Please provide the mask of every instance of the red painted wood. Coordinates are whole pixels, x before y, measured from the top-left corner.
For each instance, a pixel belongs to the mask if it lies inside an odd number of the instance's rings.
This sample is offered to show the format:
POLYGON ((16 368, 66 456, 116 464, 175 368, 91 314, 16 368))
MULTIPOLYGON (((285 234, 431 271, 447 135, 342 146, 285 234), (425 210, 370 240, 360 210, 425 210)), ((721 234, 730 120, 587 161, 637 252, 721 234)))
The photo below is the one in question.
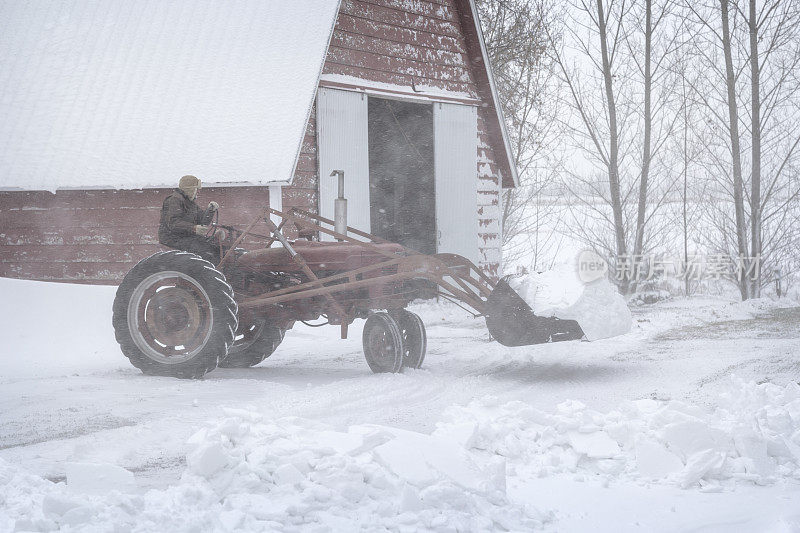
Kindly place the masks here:
MULTIPOLYGON (((72 208, 106 208, 119 209, 160 207, 163 200, 174 189, 162 189, 126 190, 59 190, 57 195, 47 191, 0 191, 0 211, 16 209, 29 210, 55 208, 67 209, 72 208)), ((197 202, 202 205, 213 199, 222 205, 226 203, 241 205, 256 206, 268 201, 268 194, 264 187, 207 187, 200 190, 197 202)))
MULTIPOLYGON (((58 281, 81 283, 116 285, 133 265, 132 263, 74 263, 24 263, 12 265, 0 262, 0 276, 37 280, 58 281)), ((153 253, 160 250, 158 247, 153 247, 153 253)))
POLYGON ((426 80, 431 79, 460 84, 468 84, 472 82, 469 70, 461 66, 449 66, 418 60, 414 60, 389 56, 375 52, 331 46, 328 51, 327 61, 333 63, 372 70, 399 73, 411 76, 418 80, 422 79, 426 80))
POLYGON ((292 188, 308 188, 316 190, 317 184, 317 175, 316 171, 311 172, 307 171, 296 171, 294 180, 292 188))
MULTIPOLYGON (((488 143, 493 146, 496 152, 501 153, 505 151, 501 129, 501 125, 495 120, 488 120, 489 112, 493 116, 497 116, 489 82, 487 70, 483 64, 481 49, 469 0, 454 0, 460 20, 468 56, 474 60, 475 67, 473 71, 477 84, 478 93, 486 106, 479 109, 479 116, 483 120, 484 128, 490 139, 488 143)), ((514 187, 513 180, 509 164, 514 164, 503 157, 494 159, 499 166, 504 187, 514 187)))
POLYGON ((145 256, 152 253, 154 244, 127 244, 123 245, 117 244, 80 244, 78 245, 58 245, 0 246, 0 263, 62 262, 130 262, 139 257, 145 256))
POLYGON ((463 93, 469 96, 474 96, 474 92, 471 84, 452 82, 430 78, 416 78, 408 74, 389 72, 382 70, 376 70, 348 65, 341 64, 331 61, 326 61, 324 68, 324 73, 355 77, 368 81, 398 85, 406 87, 411 87, 412 83, 446 91, 463 93))
POLYGON ((362 0, 343 0, 339 12, 373 22, 377 22, 392 26, 427 32, 432 34, 458 38, 462 35, 457 21, 451 21, 419 15, 398 9, 375 5, 362 0))
POLYGON ((431 2, 399 2, 396 0, 362 0, 362 2, 378 6, 386 7, 411 14, 444 20, 451 22, 458 22, 452 7, 452 2, 445 2, 441 3, 431 2))
POLYGON ((309 188, 305 189, 301 188, 292 187, 284 190, 283 198, 283 204, 284 208, 291 207, 298 207, 303 208, 312 207, 312 211, 316 211, 316 207, 318 195, 318 190, 309 188))
POLYGON ((48 245, 53 246, 68 245, 88 245, 97 244, 101 245, 114 244, 129 245, 157 243, 157 228, 144 228, 140 227, 120 228, 116 227, 88 229, 78 228, 63 228, 20 227, 0 230, 0 246, 27 246, 48 245))
MULTIPOLYGON (((136 191, 92 190, 85 191, 69 190, 54 193, 39 191, 0 191, 0 276, 98 283, 117 283, 137 261, 163 248, 156 242, 161 204, 171 189, 149 189, 136 191)), ((210 187, 201 190, 200 203, 213 199, 221 205, 220 223, 243 227, 268 206, 267 187, 210 187)), ((257 246, 257 239, 247 239, 244 247, 257 246)))
POLYGON ((387 57, 420 61, 438 65, 468 68, 468 63, 465 53, 449 51, 443 47, 426 47, 417 42, 412 44, 366 35, 362 33, 352 33, 338 29, 332 36, 331 45, 336 47, 377 53, 387 57))
POLYGON ((416 47, 427 48, 434 50, 444 50, 454 53, 467 53, 457 38, 432 34, 428 32, 384 24, 358 17, 340 13, 337 20, 335 32, 343 32, 355 35, 369 36, 405 45, 410 44, 416 47))
POLYGON ((302 151, 299 155, 296 168, 297 171, 314 172, 316 171, 317 162, 316 157, 316 153, 302 153, 302 151))

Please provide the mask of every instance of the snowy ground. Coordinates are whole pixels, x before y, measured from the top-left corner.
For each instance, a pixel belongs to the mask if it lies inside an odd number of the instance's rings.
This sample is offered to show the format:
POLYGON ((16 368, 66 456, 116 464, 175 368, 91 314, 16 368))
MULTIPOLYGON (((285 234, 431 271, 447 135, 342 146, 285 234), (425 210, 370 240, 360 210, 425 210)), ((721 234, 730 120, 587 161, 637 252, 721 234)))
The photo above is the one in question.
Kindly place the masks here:
POLYGON ((142 376, 119 352, 109 325, 114 288, 46 284, 0 279, 2 344, 0 351, 0 530, 124 530, 153 531, 297 530, 315 524, 333 530, 374 529, 612 531, 800 531, 800 309, 789 302, 736 304, 716 299, 679 300, 634 309, 634 331, 619 338, 509 349, 489 341, 483 322, 451 307, 429 304, 417 307, 428 327, 429 349, 424 369, 399 375, 371 375, 360 350, 360 322, 352 328, 350 340, 337 340, 337 328, 294 328, 274 355, 253 370, 217 370, 199 382, 142 376))

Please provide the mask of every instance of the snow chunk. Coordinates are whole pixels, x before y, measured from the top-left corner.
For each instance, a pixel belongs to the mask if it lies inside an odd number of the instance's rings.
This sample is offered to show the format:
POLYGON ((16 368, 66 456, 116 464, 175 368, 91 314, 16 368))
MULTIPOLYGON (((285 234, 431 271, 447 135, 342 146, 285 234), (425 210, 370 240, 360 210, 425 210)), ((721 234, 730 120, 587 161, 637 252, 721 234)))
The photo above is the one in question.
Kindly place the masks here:
POLYGON ((65 468, 66 472, 67 486, 70 490, 79 493, 100 495, 115 490, 122 492, 135 492, 137 487, 133 473, 123 468, 113 464, 99 463, 67 463, 65 468))
POLYGON ((617 442, 612 439, 603 430, 591 433, 586 433, 570 432, 568 435, 568 440, 571 447, 577 452, 591 458, 612 458, 620 452, 617 442))
POLYGON ((725 461, 725 454, 721 452, 710 449, 695 453, 688 461, 684 470, 680 473, 679 480, 681 487, 685 488, 696 483, 705 477, 710 473, 718 473, 725 461))
MULTIPOLYGON (((374 452, 381 462, 396 474, 410 483, 419 487, 430 484, 437 479, 445 478, 465 488, 479 491, 487 488, 496 489, 495 483, 498 479, 494 476, 487 476, 461 444, 440 436, 430 436, 414 432, 390 428, 385 428, 395 435, 394 439, 375 448, 374 452)), ((504 479, 500 482, 504 486, 504 479)))
POLYGON ((300 470, 292 464, 284 464, 277 468, 274 473, 276 483, 283 485, 297 485, 306 479, 305 478, 300 470))
POLYGON ((404 481, 418 487, 432 484, 436 481, 437 473, 427 462, 421 459, 418 453, 411 453, 416 447, 406 448, 406 443, 393 440, 375 448, 374 452, 376 459, 404 481))
POLYGON ((514 289, 531 307, 537 315, 552 316, 555 311, 575 305, 583 293, 585 284, 578 277, 575 269, 566 264, 560 263, 553 266, 553 270, 530 274, 523 278, 512 278, 509 282, 514 289))
POLYGON ((187 456, 187 463, 190 471, 198 475, 205 477, 210 477, 228 464, 228 457, 220 443, 213 443, 209 445, 203 445, 198 448, 187 456))
POLYGON ((653 479, 662 479, 683 469, 684 465, 680 458, 671 452, 661 443, 655 440, 647 439, 638 439, 635 448, 635 453, 636 461, 639 472, 643 477, 653 479))
POLYGON ((575 265, 557 264, 552 270, 539 273, 533 273, 522 279, 510 279, 510 285, 531 307, 536 315, 549 316, 577 321, 587 338, 592 341, 624 334, 631 330, 632 318, 624 299, 604 276, 587 284, 582 282, 578 275, 575 265))
POLYGON ((629 309, 623 297, 618 293, 617 289, 605 279, 599 279, 586 285, 580 298, 571 306, 564 309, 556 310, 553 315, 562 319, 571 319, 577 321, 588 340, 593 341, 625 334, 630 331, 632 324, 632 317, 629 309))
POLYGON ((45 515, 57 516, 57 517, 65 514, 72 509, 77 508, 81 506, 81 502, 78 500, 69 496, 60 494, 48 494, 43 498, 42 505, 42 510, 45 515))
POLYGON ((724 451, 728 446, 730 438, 724 431, 710 427, 708 422, 698 419, 665 425, 662 431, 662 439, 672 449, 680 453, 686 459, 695 453, 709 449, 720 451, 724 451))
POLYGON ((439 428, 434 432, 434 436, 458 444, 463 447, 468 449, 472 447, 477 433, 477 424, 470 422, 459 424, 453 424, 446 427, 439 428))

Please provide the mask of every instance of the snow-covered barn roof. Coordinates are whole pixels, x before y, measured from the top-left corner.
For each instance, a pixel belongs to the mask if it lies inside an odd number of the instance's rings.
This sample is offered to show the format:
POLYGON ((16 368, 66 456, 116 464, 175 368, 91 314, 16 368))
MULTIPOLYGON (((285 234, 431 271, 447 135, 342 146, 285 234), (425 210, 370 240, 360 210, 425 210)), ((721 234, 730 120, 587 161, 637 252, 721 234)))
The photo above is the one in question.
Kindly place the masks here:
POLYGON ((198 0, 136 0, 39 0, 32 2, 0 0, 0 132, 0 188, 52 189, 64 186, 130 188, 173 185, 181 174, 196 174, 206 181, 263 183, 291 179, 338 10, 339 0, 229 0, 221 3, 198 0))
MULTIPOLYGON (((132 3, 121 0, 0 0, 0 139, 0 189, 129 188, 173 186, 177 177, 191 172, 206 182, 261 185, 273 182, 291 182, 341 0, 230 0, 222 3, 203 0, 138 0, 132 3)), ((482 101, 490 108, 487 129, 506 188, 518 185, 517 172, 473 0, 455 0, 482 101)))

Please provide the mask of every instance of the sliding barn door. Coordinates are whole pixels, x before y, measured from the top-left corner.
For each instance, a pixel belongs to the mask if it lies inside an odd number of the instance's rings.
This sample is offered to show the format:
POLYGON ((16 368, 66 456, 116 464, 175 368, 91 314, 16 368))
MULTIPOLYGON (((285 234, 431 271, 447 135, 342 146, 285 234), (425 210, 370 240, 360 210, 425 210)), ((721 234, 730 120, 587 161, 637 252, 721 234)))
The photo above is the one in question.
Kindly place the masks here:
POLYGON ((437 253, 455 253, 470 259, 477 265, 479 258, 477 212, 477 111, 475 106, 441 103, 434 103, 434 156, 436 197, 437 253))
MULTIPOLYGON (((333 170, 342 170, 345 174, 345 196, 348 201, 348 226, 370 233, 369 161, 368 150, 368 105, 367 96, 361 93, 319 87, 317 97, 317 133, 319 168, 319 209, 322 216, 330 219, 334 218, 334 200, 338 194, 338 178, 329 176, 333 170)), ((322 235, 323 240, 332 240, 332 238, 322 235)))

